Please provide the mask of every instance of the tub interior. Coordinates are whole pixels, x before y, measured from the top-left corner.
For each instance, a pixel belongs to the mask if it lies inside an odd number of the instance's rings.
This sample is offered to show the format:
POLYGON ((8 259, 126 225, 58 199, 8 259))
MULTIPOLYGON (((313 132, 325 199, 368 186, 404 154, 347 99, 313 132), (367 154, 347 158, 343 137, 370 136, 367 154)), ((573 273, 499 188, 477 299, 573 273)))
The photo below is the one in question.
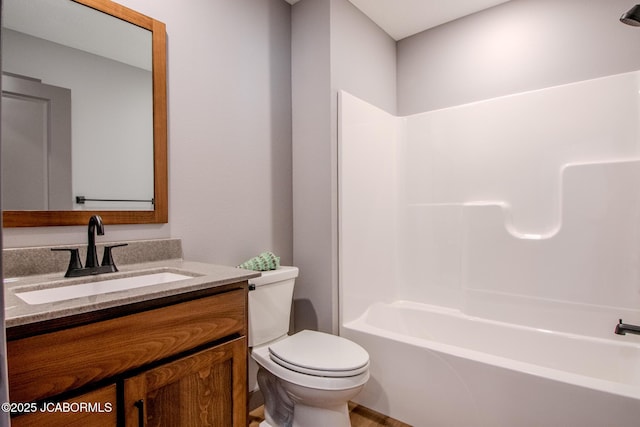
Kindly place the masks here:
POLYGON ((515 361, 539 367, 581 375, 587 378, 634 386, 640 391, 640 344, 555 331, 484 319, 466 315, 457 310, 403 301, 388 304, 378 303, 371 306, 360 319, 345 326, 357 328, 365 324, 368 331, 388 332, 410 340, 417 340, 425 346, 461 356, 487 361, 487 356, 493 356, 491 362, 505 366, 515 361))

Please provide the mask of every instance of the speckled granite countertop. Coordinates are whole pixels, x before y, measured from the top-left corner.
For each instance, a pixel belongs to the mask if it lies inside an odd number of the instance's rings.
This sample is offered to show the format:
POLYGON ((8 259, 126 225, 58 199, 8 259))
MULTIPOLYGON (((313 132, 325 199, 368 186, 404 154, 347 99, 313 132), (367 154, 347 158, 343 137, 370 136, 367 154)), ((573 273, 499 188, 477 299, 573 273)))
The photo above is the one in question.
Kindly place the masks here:
POLYGON ((7 328, 71 316, 156 299, 212 288, 243 281, 259 276, 261 273, 226 266, 184 261, 180 259, 134 264, 119 266, 119 272, 81 278, 64 278, 64 273, 56 273, 18 277, 5 280, 5 324, 7 328), (178 281, 119 291, 49 303, 30 305, 15 295, 16 293, 52 287, 72 285, 94 281, 106 280, 165 271, 188 275, 194 277, 178 281))

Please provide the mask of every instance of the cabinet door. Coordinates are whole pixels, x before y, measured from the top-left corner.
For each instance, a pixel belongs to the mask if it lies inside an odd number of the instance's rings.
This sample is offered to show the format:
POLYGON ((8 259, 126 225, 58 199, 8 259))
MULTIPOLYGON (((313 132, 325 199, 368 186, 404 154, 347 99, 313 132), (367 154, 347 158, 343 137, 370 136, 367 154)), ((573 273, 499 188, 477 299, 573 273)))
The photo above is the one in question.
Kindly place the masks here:
MULTIPOLYGON (((110 385, 61 402, 48 401, 44 409, 31 413, 12 418, 11 423, 12 427, 84 427, 88 426, 97 427, 115 427, 117 423, 116 392, 116 385, 110 385)), ((41 403, 38 408, 43 408, 41 403)))
POLYGON ((229 342, 162 365, 125 380, 124 385, 124 408, 127 427, 141 426, 192 427, 204 426, 225 427, 247 427, 247 345, 245 336, 229 342))

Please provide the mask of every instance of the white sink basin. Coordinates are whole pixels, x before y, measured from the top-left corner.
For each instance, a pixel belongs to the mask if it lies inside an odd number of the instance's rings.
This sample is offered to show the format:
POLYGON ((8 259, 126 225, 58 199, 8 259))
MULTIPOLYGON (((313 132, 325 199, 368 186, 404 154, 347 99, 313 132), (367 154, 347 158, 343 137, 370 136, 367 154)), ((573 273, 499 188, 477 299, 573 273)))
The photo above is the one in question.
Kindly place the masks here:
POLYGON ((170 272, 159 272, 149 274, 95 281, 87 283, 76 284, 29 291, 16 293, 17 296, 28 304, 32 305, 56 302, 76 298, 104 294, 119 291, 166 283, 179 281, 194 278, 192 276, 170 272))

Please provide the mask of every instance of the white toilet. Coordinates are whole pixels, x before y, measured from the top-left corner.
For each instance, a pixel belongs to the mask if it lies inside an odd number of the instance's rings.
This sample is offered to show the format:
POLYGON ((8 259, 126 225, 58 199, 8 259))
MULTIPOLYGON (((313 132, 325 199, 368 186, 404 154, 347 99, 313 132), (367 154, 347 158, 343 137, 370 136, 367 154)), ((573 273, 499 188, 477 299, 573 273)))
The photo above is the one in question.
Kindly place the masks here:
POLYGON ((298 268, 283 266, 276 270, 262 272, 262 276, 249 281, 249 345, 252 357, 259 366, 257 377, 259 386, 265 401, 265 421, 259 425, 265 427, 291 426, 296 427, 350 427, 347 402, 359 393, 369 379, 369 355, 362 347, 344 338, 320 332, 305 330, 290 336, 288 334, 294 283, 298 273, 298 268))

